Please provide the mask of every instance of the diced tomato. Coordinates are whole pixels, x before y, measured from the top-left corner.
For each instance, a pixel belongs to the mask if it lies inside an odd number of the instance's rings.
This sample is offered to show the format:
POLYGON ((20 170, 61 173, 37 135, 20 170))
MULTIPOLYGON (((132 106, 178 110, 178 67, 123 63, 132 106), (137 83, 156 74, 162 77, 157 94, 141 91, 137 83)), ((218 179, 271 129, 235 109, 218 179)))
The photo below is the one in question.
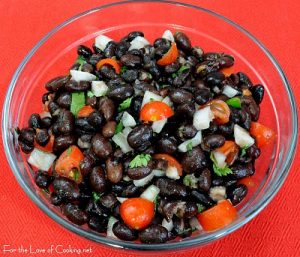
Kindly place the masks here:
POLYGON ((163 102, 159 101, 153 101, 148 103, 143 106, 140 112, 140 120, 147 121, 156 121, 171 117, 172 115, 173 117, 174 113, 170 106, 163 102))
POLYGON ((234 66, 232 66, 227 68, 223 68, 219 71, 221 72, 227 77, 228 77, 232 74, 234 73, 234 66))
POLYGON ((80 169, 80 163, 84 158, 84 156, 81 151, 77 146, 73 145, 66 150, 61 154, 57 161, 55 166, 55 170, 59 175, 67 177, 74 180, 75 182, 80 183, 82 180, 82 175, 80 169))
POLYGON ((169 166, 175 167, 177 170, 179 176, 182 176, 183 172, 182 166, 175 158, 168 154, 156 154, 152 157, 155 159, 162 159, 167 161, 169 166))
POLYGON ((151 222, 154 217, 155 213, 154 210, 155 208, 154 203, 146 199, 142 198, 130 198, 126 200, 120 205, 120 214, 125 224, 134 229, 139 230, 146 228, 151 222))
POLYGON ((237 184, 242 184, 247 186, 248 188, 256 186, 255 185, 255 184, 252 178, 248 176, 248 177, 243 178, 237 182, 239 183, 237 184))
POLYGON ((165 66, 175 62, 177 60, 178 54, 178 50, 175 42, 173 42, 170 48, 166 54, 164 54, 162 58, 157 61, 157 64, 163 66, 165 66))
POLYGON ((211 110, 214 115, 214 119, 217 124, 222 125, 220 124, 225 124, 229 122, 230 113, 230 109, 228 105, 223 101, 218 99, 214 100, 213 100, 207 105, 209 105, 211 110))
POLYGON ((237 217, 237 211, 233 205, 227 200, 225 200, 218 202, 217 205, 197 215, 197 218, 199 222, 205 231, 212 231, 223 228, 233 222, 237 217))
POLYGON ((87 117, 96 110, 94 109, 89 105, 85 105, 87 106, 84 106, 78 111, 77 116, 79 118, 83 118, 87 117))
POLYGON ((262 147, 271 143, 275 141, 276 136, 275 132, 271 129, 257 122, 252 122, 251 125, 250 130, 250 134, 255 137, 256 142, 258 147, 262 147))
POLYGON ((99 61, 96 65, 97 70, 98 70, 104 65, 108 65, 112 66, 117 74, 120 74, 121 68, 121 66, 119 64, 115 59, 111 58, 105 58, 107 59, 103 59, 99 61))
POLYGON ((53 150, 54 141, 54 137, 55 136, 51 135, 49 140, 47 144, 44 146, 39 145, 35 140, 34 145, 34 147, 42 151, 47 152, 52 152, 53 150))
POLYGON ((225 160, 228 165, 230 165, 234 162, 237 157, 239 152, 239 148, 235 142, 233 141, 228 140, 226 141, 225 141, 224 145, 214 150, 226 155, 226 160, 225 160))

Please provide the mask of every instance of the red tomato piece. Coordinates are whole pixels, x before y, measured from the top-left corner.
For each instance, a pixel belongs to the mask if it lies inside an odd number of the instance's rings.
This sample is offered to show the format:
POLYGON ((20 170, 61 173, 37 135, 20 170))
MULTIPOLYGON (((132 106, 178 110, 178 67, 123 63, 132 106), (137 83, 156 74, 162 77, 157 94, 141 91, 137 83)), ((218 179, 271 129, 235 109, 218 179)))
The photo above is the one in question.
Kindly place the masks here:
POLYGON ((175 62, 178 56, 178 50, 175 42, 173 42, 170 48, 166 54, 164 54, 162 58, 157 61, 157 64, 163 66, 165 66, 175 62))
POLYGON ((241 178, 243 179, 239 180, 237 184, 242 184, 247 186, 248 188, 256 186, 255 185, 255 184, 252 178, 250 177, 244 177, 246 178, 241 178))
POLYGON ((42 151, 47 152, 52 152, 53 150, 54 141, 54 137, 55 136, 51 135, 48 143, 44 146, 39 145, 35 140, 34 144, 34 147, 42 151))
POLYGON ((220 124, 225 124, 229 122, 230 113, 230 109, 228 105, 223 101, 218 99, 214 100, 213 100, 208 104, 210 107, 210 108, 214 115, 214 119, 217 124, 222 125, 220 124))
POLYGON ((172 115, 173 117, 174 113, 170 106, 163 102, 159 101, 153 101, 148 103, 143 106, 140 112, 140 120, 146 121, 147 122, 152 121, 156 121, 171 117, 172 115))
POLYGON ((239 151, 239 147, 237 145, 234 141, 226 140, 223 146, 220 147, 215 150, 225 155, 226 157, 226 162, 229 166, 230 165, 234 162, 237 157, 239 151))
POLYGON ((271 129, 257 122, 252 122, 251 125, 250 130, 250 134, 255 137, 256 141, 258 147, 262 147, 271 143, 275 140, 276 136, 275 132, 271 129))
POLYGON ((227 68, 223 68, 219 71, 221 72, 226 76, 224 77, 229 77, 230 75, 234 73, 234 67, 232 66, 227 68))
POLYGON ((177 171, 179 176, 182 176, 183 171, 182 166, 175 158, 168 154, 156 154, 152 157, 155 159, 162 159, 167 161, 169 166, 176 167, 177 171))
POLYGON ((107 59, 103 59, 99 61, 96 65, 97 70, 98 70, 104 65, 108 65, 112 66, 117 74, 120 74, 121 68, 121 67, 118 62, 114 59, 110 58, 105 58, 107 59))
POLYGON ((83 118, 87 117, 96 110, 94 109, 89 105, 85 105, 87 106, 84 106, 78 111, 77 116, 79 118, 83 118))

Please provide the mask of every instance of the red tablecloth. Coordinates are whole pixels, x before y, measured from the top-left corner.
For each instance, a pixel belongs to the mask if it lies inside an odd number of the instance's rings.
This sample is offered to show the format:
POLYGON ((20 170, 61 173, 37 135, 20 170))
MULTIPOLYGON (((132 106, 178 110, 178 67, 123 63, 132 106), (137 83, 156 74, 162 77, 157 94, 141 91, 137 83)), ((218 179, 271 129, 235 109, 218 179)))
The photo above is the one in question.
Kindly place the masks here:
MULTIPOLYGON (((194 249, 177 253, 176 257, 183 256, 273 256, 300 256, 300 221, 299 217, 300 209, 300 183, 300 173, 296 171, 300 163, 300 156, 297 156, 292 169, 286 181, 278 194, 265 210, 249 223, 234 233, 218 241, 200 249, 194 249)), ((130 256, 122 252, 107 248, 71 233, 54 222, 29 200, 16 181, 6 161, 3 148, 1 149, 0 158, 0 255, 15 256, 30 256, 26 253, 16 253, 19 247, 35 250, 39 248, 47 249, 52 246, 62 245, 66 249, 69 245, 78 249, 90 248, 92 253, 83 254, 78 256, 130 256), (12 252, 3 251, 4 247, 12 252)), ((300 99, 299 79, 300 35, 300 21, 299 17, 300 1, 296 0, 285 0, 243 1, 225 0, 221 1, 211 0, 191 0, 187 2, 208 8, 226 16, 241 25, 259 38, 274 55, 282 66, 292 86, 297 99, 300 99)), ((103 1, 53 0, 49 1, 41 0, 0 0, 0 103, 2 104, 10 80, 16 68, 25 55, 43 35, 66 19, 82 11, 110 2, 107 0, 103 1)), ((62 256, 58 253, 50 255, 40 253, 35 256, 62 256)))

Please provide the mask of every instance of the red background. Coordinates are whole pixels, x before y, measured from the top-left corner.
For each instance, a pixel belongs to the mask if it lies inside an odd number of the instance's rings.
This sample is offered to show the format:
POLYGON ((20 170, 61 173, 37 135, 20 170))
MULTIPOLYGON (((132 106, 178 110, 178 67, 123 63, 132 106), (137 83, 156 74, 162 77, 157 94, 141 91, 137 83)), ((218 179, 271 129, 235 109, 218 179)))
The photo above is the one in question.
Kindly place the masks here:
MULTIPOLYGON (((299 189, 300 173, 296 171, 300 163, 300 157, 297 156, 288 178, 280 191, 269 205, 256 218, 234 233, 218 241, 200 249, 194 249, 176 253, 176 257, 185 256, 269 256, 300 256, 300 204, 299 189)), ((191 0, 185 2, 200 5, 224 15, 248 30, 261 40, 274 55, 282 66, 292 86, 296 99, 300 100, 300 89, 296 86, 299 81, 300 33, 300 21, 299 17, 300 1, 296 0, 266 0, 262 1, 206 0, 199 1, 191 0)), ((1 140, 0 163, 1 161, 0 186, 0 257, 3 253, 3 245, 7 244, 16 249, 22 245, 27 249, 31 244, 33 248, 47 248, 53 245, 71 246, 77 248, 92 248, 92 254, 73 255, 77 256, 132 256, 122 252, 107 248, 71 233, 54 222, 33 204, 21 189, 7 164, 1 140)), ((68 18, 80 12, 113 1, 71 0, 0 0, 0 103, 3 103, 6 89, 15 70, 23 58, 36 42, 50 30, 68 18)), ((14 253, 6 256, 26 256, 26 254, 19 254, 14 253)), ((48 256, 44 254, 36 254, 36 256, 48 256)))

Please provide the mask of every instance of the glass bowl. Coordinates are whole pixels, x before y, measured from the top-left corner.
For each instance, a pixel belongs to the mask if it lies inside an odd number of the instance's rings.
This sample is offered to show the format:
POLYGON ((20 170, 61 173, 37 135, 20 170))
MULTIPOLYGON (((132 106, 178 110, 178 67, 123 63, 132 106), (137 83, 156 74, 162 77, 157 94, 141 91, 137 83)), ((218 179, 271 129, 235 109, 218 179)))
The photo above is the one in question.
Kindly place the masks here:
POLYGON ((295 101, 288 82, 280 66, 268 50, 255 38, 247 31, 228 19, 209 10, 187 4, 168 1, 126 1, 98 7, 80 14, 66 21, 51 31, 29 52, 16 71, 9 86, 4 104, 2 130, 3 139, 6 155, 12 170, 19 183, 32 200, 49 216, 64 227, 80 235, 100 243, 117 247, 142 250, 168 250, 202 245, 227 235, 245 224, 261 211, 270 201, 280 188, 287 175, 293 159, 297 136, 297 113, 295 105, 295 101), (196 234, 192 237, 157 245, 150 245, 111 239, 90 230, 84 226, 80 227, 71 223, 61 214, 60 210, 49 203, 46 195, 35 186, 32 171, 27 163, 26 158, 17 148, 14 128, 26 126, 28 118, 31 113, 41 111, 41 98, 44 90, 44 84, 54 76, 67 74, 69 68, 76 58, 76 47, 80 44, 86 44, 91 46, 94 39, 97 35, 104 33, 110 37, 117 40, 132 30, 143 30, 146 38, 151 41, 160 36, 166 28, 173 31, 180 30, 186 32, 194 45, 199 45, 206 51, 226 52, 235 56, 236 60, 235 70, 247 72, 254 83, 260 83, 266 86, 265 98, 261 106, 261 114, 260 121, 277 132, 277 138, 275 144, 264 149, 256 164, 256 172, 253 178, 254 184, 245 200, 238 207, 239 216, 237 220, 223 229, 214 232, 196 234))

